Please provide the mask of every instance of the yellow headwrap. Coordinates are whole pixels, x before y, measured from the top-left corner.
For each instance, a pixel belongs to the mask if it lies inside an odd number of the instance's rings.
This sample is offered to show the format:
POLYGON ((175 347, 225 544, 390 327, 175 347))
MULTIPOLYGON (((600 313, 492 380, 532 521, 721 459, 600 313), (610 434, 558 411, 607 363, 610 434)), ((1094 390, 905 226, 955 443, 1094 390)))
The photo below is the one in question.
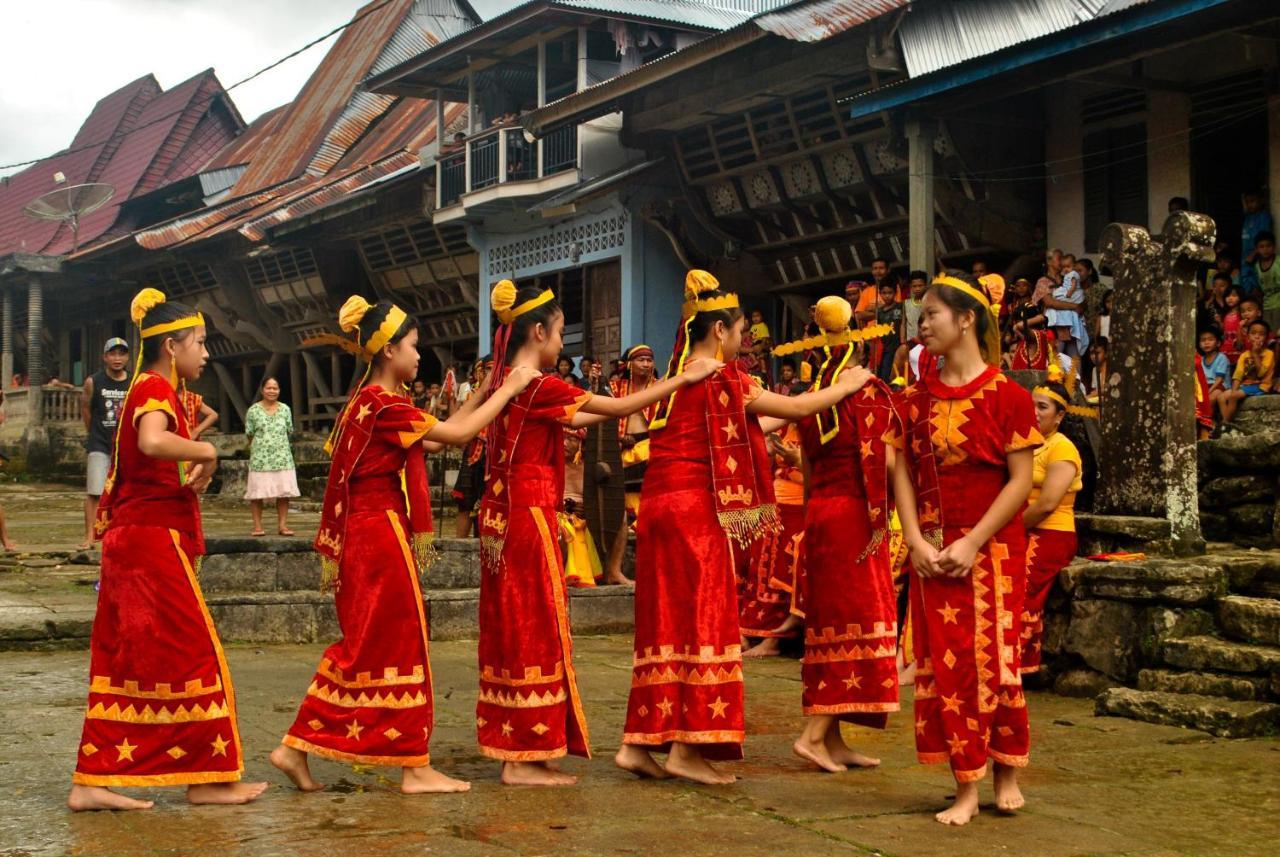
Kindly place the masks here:
POLYGON ((140 335, 143 339, 194 327, 204 325, 203 315, 197 312, 190 316, 144 328, 140 327, 148 312, 167 301, 165 294, 154 288, 146 287, 136 294, 130 305, 130 318, 140 330, 140 335))
POLYGON ((511 324, 516 318, 525 313, 547 303, 555 298, 554 292, 550 289, 544 290, 536 297, 516 306, 517 287, 510 279, 503 279, 494 285, 491 291, 491 305, 500 322, 504 324, 511 324))
POLYGON ((407 313, 397 306, 392 306, 377 330, 363 343, 359 342, 359 326, 364 317, 374 306, 359 295, 352 295, 343 305, 339 312, 338 319, 340 329, 345 333, 356 332, 356 341, 360 345, 365 357, 370 360, 384 347, 390 342, 407 318, 407 313))
POLYGON ((738 308, 740 304, 737 294, 729 293, 713 298, 701 299, 700 295, 715 291, 720 288, 720 282, 706 270, 694 269, 687 273, 684 293, 685 301, 682 307, 682 317, 688 319, 699 313, 738 308))
MULTIPOLYGON (((989 315, 986 333, 982 342, 979 343, 985 362, 992 366, 1000 366, 1002 354, 999 321, 1000 304, 991 300, 983 291, 958 278, 945 275, 941 275, 933 280, 932 285, 949 287, 960 291, 977 301, 989 315)), ((1003 279, 999 278, 999 284, 1003 288, 1003 279)))
POLYGON ((854 311, 848 300, 838 296, 827 296, 819 300, 815 308, 814 320, 822 330, 821 334, 779 345, 772 350, 773 355, 781 357, 796 353, 875 339, 893 333, 893 326, 885 324, 874 324, 861 329, 852 329, 848 326, 854 311))

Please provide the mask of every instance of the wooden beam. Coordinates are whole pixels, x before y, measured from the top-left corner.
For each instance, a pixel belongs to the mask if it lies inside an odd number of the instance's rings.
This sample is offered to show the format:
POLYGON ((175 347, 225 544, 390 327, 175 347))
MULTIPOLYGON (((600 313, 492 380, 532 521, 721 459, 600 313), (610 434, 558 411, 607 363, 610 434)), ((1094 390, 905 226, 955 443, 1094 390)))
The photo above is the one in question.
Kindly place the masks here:
POLYGON ((215 373, 218 377, 222 391, 230 401, 242 424, 244 420, 248 406, 243 395, 238 388, 238 384, 227 367, 219 361, 210 361, 215 373))

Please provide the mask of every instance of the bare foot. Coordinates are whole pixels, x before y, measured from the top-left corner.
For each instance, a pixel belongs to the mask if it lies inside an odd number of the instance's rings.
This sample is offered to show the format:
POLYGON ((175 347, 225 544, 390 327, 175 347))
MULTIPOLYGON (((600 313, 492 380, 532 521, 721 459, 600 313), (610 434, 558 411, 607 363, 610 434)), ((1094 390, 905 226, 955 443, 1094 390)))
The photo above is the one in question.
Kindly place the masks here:
POLYGON ((761 640, 758 644, 743 651, 742 658, 759 658, 779 656, 781 647, 779 638, 773 637, 768 637, 761 640))
POLYGON ((735 776, 717 770, 705 759, 697 749, 678 742, 673 744, 664 767, 669 774, 696 782, 711 785, 726 785, 737 781, 735 776))
MULTIPOLYGON (((90 551, 93 547, 93 542, 87 541, 80 544, 76 547, 76 551, 90 551)), ((5 541, 4 546, 6 550, 13 550, 17 547, 15 544, 9 541, 5 541)))
POLYGON ((533 762, 503 762, 500 781, 505 785, 567 786, 577 784, 578 777, 553 770, 547 763, 533 762))
POLYGON ((76 784, 72 786, 68 799, 68 807, 73 811, 122 810, 143 810, 152 808, 155 802, 134 799, 114 792, 107 788, 76 784))
POLYGON ((283 744, 271 752, 270 761, 275 767, 284 772, 298 789, 304 792, 312 792, 320 790, 325 787, 313 779, 309 769, 309 763, 308 754, 283 744))
POLYGON ((899 669, 899 683, 900 687, 914 686, 916 670, 916 664, 913 662, 904 666, 899 669))
POLYGON ((824 771, 835 773, 843 772, 847 770, 846 766, 835 761, 832 757, 823 743, 819 742, 810 742, 802 737, 794 742, 793 751, 797 756, 810 762, 824 771))
POLYGON ((1013 813, 1025 806, 1026 801, 1017 782, 1017 768, 995 763, 994 768, 994 787, 997 810, 1003 813, 1013 813))
POLYGON ((231 805, 246 804, 256 799, 269 787, 267 782, 248 783, 240 782, 193 784, 187 788, 187 801, 193 805, 212 804, 231 805))
POLYGON ((264 530, 255 530, 250 533, 251 537, 264 537, 266 534, 264 530))
POLYGON ((837 720, 827 732, 823 742, 831 759, 838 764, 846 766, 867 768, 879 766, 881 759, 867 756, 855 751, 847 746, 839 732, 840 728, 837 720))
POLYGON ((641 778, 667 779, 673 776, 656 762, 648 751, 636 745, 623 744, 615 757, 615 764, 620 768, 632 773, 641 778))
POLYGON ((619 585, 633 587, 635 586, 634 581, 626 577, 620 569, 611 569, 606 573, 605 583, 608 585, 619 585))
POLYGON ((965 825, 979 814, 979 807, 977 783, 967 783, 957 784, 957 791, 955 801, 951 807, 935 815, 935 819, 944 825, 957 826, 965 825))
POLYGON ((465 781, 454 779, 445 775, 428 765, 419 767, 404 767, 402 775, 401 792, 405 794, 440 793, 453 793, 466 792, 471 789, 471 784, 465 781))

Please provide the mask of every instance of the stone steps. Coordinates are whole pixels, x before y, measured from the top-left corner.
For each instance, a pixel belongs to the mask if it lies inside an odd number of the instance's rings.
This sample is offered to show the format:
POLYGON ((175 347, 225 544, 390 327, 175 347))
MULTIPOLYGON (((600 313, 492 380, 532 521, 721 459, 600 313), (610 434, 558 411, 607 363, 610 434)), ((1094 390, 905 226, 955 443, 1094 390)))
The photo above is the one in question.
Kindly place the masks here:
POLYGON ((1219 600, 1217 607, 1218 622, 1225 634, 1233 639, 1270 646, 1280 646, 1280 599, 1233 595, 1219 600))
POLYGON ((1280 705, 1263 702, 1227 699, 1211 696, 1125 688, 1111 688, 1098 696, 1095 711, 1099 716, 1121 716, 1146 722, 1205 731, 1222 738, 1246 738, 1273 734, 1280 730, 1280 705))
POLYGON ((1244 674, 1265 674, 1280 673, 1280 647, 1275 647, 1225 640, 1210 635, 1166 640, 1160 647, 1160 656, 1164 664, 1186 670, 1207 671, 1244 674))
POLYGON ((1218 697, 1240 700, 1265 700, 1268 692, 1268 681, 1263 677, 1244 675, 1232 675, 1216 673, 1159 669, 1145 669, 1138 671, 1137 690, 1218 697))

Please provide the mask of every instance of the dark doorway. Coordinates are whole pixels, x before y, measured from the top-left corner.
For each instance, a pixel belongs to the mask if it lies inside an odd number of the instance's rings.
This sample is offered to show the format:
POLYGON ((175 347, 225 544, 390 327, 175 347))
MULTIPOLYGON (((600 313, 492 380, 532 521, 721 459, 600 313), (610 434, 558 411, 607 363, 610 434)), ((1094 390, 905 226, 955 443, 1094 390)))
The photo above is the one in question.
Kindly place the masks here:
POLYGON ((1232 257, 1239 264, 1241 227, 1243 219, 1241 195, 1246 190, 1265 187, 1268 173, 1268 134, 1266 78, 1260 71, 1255 70, 1199 85, 1192 94, 1190 155, 1192 180, 1192 208, 1215 218, 1218 239, 1229 242, 1232 257))

